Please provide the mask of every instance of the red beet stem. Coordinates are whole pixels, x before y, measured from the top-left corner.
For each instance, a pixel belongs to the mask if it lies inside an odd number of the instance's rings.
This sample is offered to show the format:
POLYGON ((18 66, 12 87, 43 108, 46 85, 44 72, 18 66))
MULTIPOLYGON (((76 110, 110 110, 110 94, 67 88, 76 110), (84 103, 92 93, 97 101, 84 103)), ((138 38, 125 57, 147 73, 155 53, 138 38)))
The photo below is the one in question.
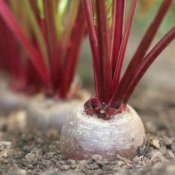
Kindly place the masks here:
POLYGON ((125 1, 123 0, 124 1, 118 0, 113 0, 113 6, 114 10, 113 11, 114 15, 113 19, 114 27, 114 34, 113 38, 110 39, 113 40, 114 40, 114 44, 112 54, 112 67, 113 65, 112 70, 113 74, 114 74, 115 68, 116 62, 117 64, 117 60, 119 53, 120 47, 123 35, 123 27, 124 9, 125 1))
POLYGON ((55 2, 57 1, 50 2, 50 0, 44 0, 43 2, 44 6, 45 22, 45 26, 47 34, 46 36, 48 52, 48 56, 50 65, 50 69, 53 83, 53 86, 56 86, 57 78, 61 68, 60 66, 61 60, 60 56, 61 54, 62 55, 61 51, 62 51, 61 47, 59 47, 59 55, 57 54, 56 53, 58 48, 56 48, 57 44, 57 38, 56 27, 54 15, 56 6, 55 2))
POLYGON ((138 68, 139 68, 140 64, 144 57, 154 38, 160 25, 164 18, 172 2, 172 0, 166 0, 168 1, 163 1, 163 2, 158 11, 157 14, 154 19, 147 31, 138 47, 136 52, 130 62, 122 78, 118 89, 115 91, 113 99, 117 99, 119 100, 126 92, 126 90, 130 81, 132 81, 134 75, 138 68))
POLYGON ((96 0, 96 4, 97 20, 97 28, 99 49, 99 55, 100 61, 99 59, 100 71, 102 75, 98 78, 101 78, 103 82, 103 87, 102 85, 101 89, 103 92, 103 96, 104 94, 102 101, 104 102, 109 100, 110 98, 111 87, 112 79, 111 64, 110 55, 109 50, 110 52, 109 44, 109 40, 107 19, 106 12, 105 1, 103 0, 96 0))
POLYGON ((85 34, 86 27, 84 19, 84 15, 81 13, 83 13, 82 4, 80 4, 80 5, 77 18, 76 19, 70 38, 70 40, 68 44, 68 47, 66 51, 66 55, 64 61, 64 63, 62 67, 62 75, 61 90, 60 94, 62 97, 66 97, 66 94, 69 92, 72 80, 75 73, 76 65, 77 65, 78 57, 83 39, 85 34))
POLYGON ((137 0, 132 0, 131 2, 131 6, 128 14, 128 18, 126 24, 126 25, 123 36, 121 44, 119 53, 116 64, 115 69, 113 80, 113 88, 114 90, 118 88, 120 79, 121 72, 124 59, 127 45, 129 37, 129 36, 131 29, 134 15, 137 3, 137 0))
POLYGON ((136 86, 147 70, 153 62, 161 53, 175 38, 175 27, 173 27, 156 45, 153 48, 144 58, 141 63, 132 80, 129 84, 123 100, 124 103, 127 103, 129 98, 134 90, 136 86))
POLYGON ((18 40, 23 46, 25 50, 35 67, 42 79, 46 86, 48 86, 50 82, 49 76, 43 61, 36 49, 35 49, 25 35, 20 28, 18 24, 10 11, 8 7, 4 1, 5 0, 0 0, 0 13, 4 21, 5 21, 9 28, 14 34, 18 40))
POLYGON ((91 47, 92 54, 93 60, 94 79, 96 92, 96 95, 101 101, 102 97, 102 93, 100 87, 101 83, 99 77, 100 77, 99 66, 98 62, 99 62, 98 44, 97 37, 94 24, 94 16, 92 7, 91 0, 83 0, 83 4, 84 12, 86 20, 88 33, 89 35, 89 39, 91 47))
POLYGON ((1 41, 0 46, 1 52, 0 50, 1 56, 6 64, 7 67, 6 67, 9 72, 13 75, 12 79, 14 78, 16 79, 17 77, 20 81, 24 81, 25 74, 22 66, 21 63, 20 57, 18 44, 16 41, 16 39, 11 31, 7 27, 5 23, 1 18, 0 21, 0 35, 1 41), (10 53, 9 51, 10 49, 10 53))

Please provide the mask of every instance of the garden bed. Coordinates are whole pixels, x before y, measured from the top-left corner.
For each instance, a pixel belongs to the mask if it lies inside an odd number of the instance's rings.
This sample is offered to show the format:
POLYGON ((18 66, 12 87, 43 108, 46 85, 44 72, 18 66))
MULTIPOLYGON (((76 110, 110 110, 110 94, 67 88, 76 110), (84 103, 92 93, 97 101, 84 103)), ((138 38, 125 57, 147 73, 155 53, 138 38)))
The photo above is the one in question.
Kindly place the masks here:
POLYGON ((175 112, 175 99, 174 90, 158 90, 155 88, 149 88, 142 86, 137 91, 131 100, 130 104, 132 104, 138 112, 143 120, 148 134, 144 144, 140 149, 138 155, 131 161, 119 156, 117 161, 109 162, 98 156, 94 155, 93 159, 80 161, 68 160, 62 155, 59 149, 60 142, 59 141, 59 134, 55 131, 50 131, 46 134, 42 134, 35 131, 30 131, 25 128, 25 113, 22 111, 12 114, 8 117, 0 117, 0 174, 15 175, 24 175, 28 174, 35 175, 62 175, 97 174, 101 175, 116 174, 122 175, 137 174, 155 174, 163 175, 165 174, 170 175, 175 173, 175 125, 173 121, 175 112))

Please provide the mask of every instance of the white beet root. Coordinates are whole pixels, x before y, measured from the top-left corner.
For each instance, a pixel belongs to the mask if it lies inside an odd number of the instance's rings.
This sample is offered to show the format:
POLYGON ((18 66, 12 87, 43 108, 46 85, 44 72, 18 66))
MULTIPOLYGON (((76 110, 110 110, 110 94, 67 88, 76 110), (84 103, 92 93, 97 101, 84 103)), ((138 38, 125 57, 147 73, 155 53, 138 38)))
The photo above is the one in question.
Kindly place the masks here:
POLYGON ((143 124, 140 118, 133 108, 128 105, 126 109, 123 113, 117 114, 113 119, 107 120, 100 119, 94 116, 90 117, 85 114, 82 106, 74 110, 70 117, 68 117, 63 127, 60 140, 61 146, 61 150, 64 155, 69 158, 77 160, 86 159, 92 158, 93 155, 100 155, 104 158, 111 160, 116 160, 118 155, 131 159, 137 154, 138 149, 143 143, 145 135, 145 132, 143 124))
POLYGON ((30 128, 38 130, 44 132, 46 132, 51 129, 56 129, 57 131, 61 131, 63 124, 65 121, 65 120, 72 112, 77 105, 81 105, 89 98, 89 94, 88 93, 87 97, 71 99, 72 100, 55 100, 52 98, 48 98, 44 96, 39 96, 39 97, 32 100, 27 109, 27 124, 29 127, 30 128))
POLYGON ((7 84, 5 84, 1 83, 0 88, 0 114, 5 115, 11 114, 10 113, 21 109, 25 109, 27 105, 29 98, 29 97, 22 93, 17 93, 13 91, 9 88, 7 84))

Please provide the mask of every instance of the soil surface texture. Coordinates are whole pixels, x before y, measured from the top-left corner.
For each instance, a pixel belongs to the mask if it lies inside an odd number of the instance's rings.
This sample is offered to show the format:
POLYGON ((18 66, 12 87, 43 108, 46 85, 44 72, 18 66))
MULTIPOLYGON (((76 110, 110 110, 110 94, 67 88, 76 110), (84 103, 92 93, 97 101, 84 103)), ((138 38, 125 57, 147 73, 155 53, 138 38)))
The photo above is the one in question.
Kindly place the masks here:
POLYGON ((108 161, 99 156, 95 155, 92 159, 79 161, 69 160, 61 154, 59 147, 60 143, 59 138, 59 133, 53 130, 46 133, 45 134, 30 130, 25 127, 25 111, 19 111, 8 116, 0 117, 0 175, 76 175, 151 175, 175 175, 175 124, 174 120, 175 114, 175 90, 157 90, 157 88, 150 88, 142 86, 144 87, 139 88, 132 98, 130 104, 134 107, 141 117, 144 122, 147 133, 147 137, 143 146, 139 150, 138 155, 132 160, 128 160, 122 157, 118 156, 118 160, 111 162, 108 161))

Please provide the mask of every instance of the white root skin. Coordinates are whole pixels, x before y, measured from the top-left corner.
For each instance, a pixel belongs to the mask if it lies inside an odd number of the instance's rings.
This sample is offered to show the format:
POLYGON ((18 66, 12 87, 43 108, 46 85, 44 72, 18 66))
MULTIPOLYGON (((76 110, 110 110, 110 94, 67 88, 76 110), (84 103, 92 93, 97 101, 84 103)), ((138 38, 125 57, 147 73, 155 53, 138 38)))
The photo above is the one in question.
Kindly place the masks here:
POLYGON ((12 112, 13 112, 17 111, 21 109, 25 109, 28 103, 29 99, 29 97, 25 96, 27 95, 21 93, 17 93, 13 91, 10 89, 9 89, 8 85, 4 84, 1 84, 0 87, 0 114, 3 115, 7 115, 11 113, 12 112))
POLYGON ((91 117, 87 116, 84 112, 83 106, 76 108, 73 113, 67 119, 63 127, 60 140, 62 153, 68 158, 77 160, 88 159, 95 155, 100 155, 104 158, 110 160, 116 160, 119 155, 127 158, 132 159, 137 153, 138 148, 142 145, 145 137, 145 132, 143 124, 140 118, 133 108, 128 105, 126 109, 123 113, 117 114, 113 119, 107 120, 100 119, 95 116, 91 117))
POLYGON ((42 95, 43 96, 38 96, 38 97, 32 100, 27 109, 27 124, 29 127, 29 128, 38 130, 43 132, 47 132, 48 130, 55 129, 60 132, 67 116, 69 116, 77 105, 81 105, 89 98, 89 94, 88 93, 86 97, 68 100, 55 100, 52 98, 48 98, 42 95))

